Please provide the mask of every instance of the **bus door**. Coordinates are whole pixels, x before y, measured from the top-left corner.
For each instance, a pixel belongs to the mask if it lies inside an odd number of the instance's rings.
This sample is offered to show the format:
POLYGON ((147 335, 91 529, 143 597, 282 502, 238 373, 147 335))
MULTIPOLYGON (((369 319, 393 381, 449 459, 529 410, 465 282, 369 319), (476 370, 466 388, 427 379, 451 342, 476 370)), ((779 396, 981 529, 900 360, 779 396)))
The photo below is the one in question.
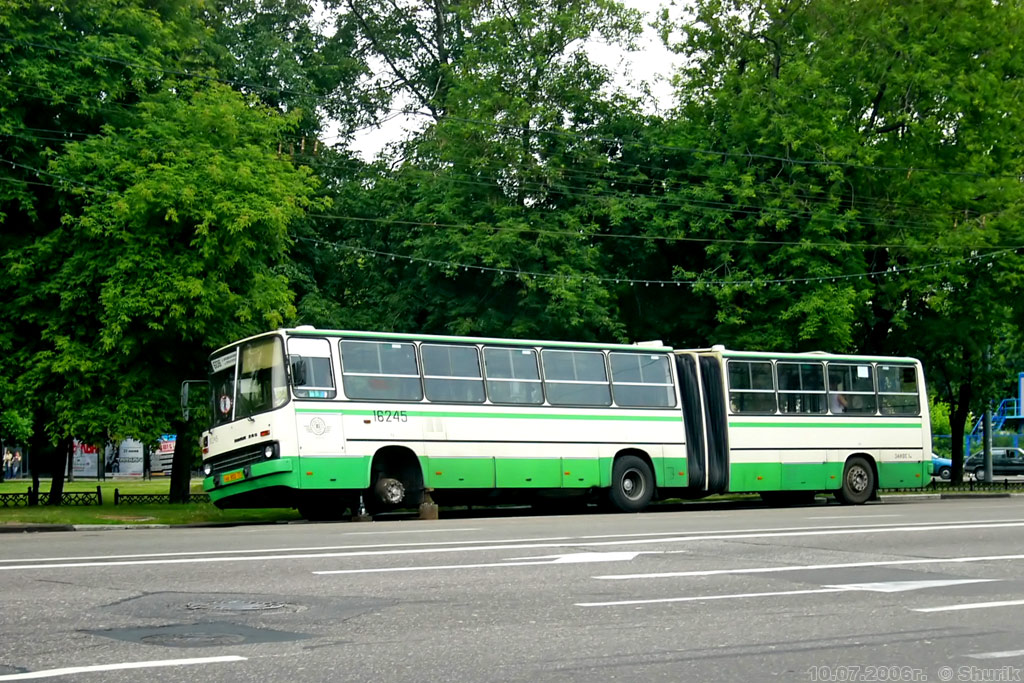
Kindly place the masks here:
POLYGON ((294 399, 296 424, 297 454, 301 457, 319 458, 345 456, 346 452, 343 424, 343 414, 338 403, 332 400, 338 397, 330 342, 323 338, 289 337, 288 342, 288 362, 294 399))

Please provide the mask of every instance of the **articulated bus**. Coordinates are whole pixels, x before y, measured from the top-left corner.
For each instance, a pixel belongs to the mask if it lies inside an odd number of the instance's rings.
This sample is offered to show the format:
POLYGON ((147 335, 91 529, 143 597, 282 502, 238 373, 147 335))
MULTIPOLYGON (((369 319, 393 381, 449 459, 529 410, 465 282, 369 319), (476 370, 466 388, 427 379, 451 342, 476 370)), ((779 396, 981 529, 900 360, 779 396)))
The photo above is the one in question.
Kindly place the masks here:
POLYGON ((217 350, 209 357, 213 423, 202 436, 204 488, 218 507, 295 507, 308 519, 340 518, 347 510, 372 512, 419 505, 429 495, 439 504, 548 501, 562 497, 601 501, 620 511, 640 512, 654 500, 736 492, 760 493, 767 500, 794 500, 830 491, 843 503, 858 504, 873 498, 878 488, 920 487, 930 480, 930 428, 922 365, 914 358, 734 351, 722 347, 678 351, 656 342, 626 345, 325 330, 301 327, 258 335, 217 350))

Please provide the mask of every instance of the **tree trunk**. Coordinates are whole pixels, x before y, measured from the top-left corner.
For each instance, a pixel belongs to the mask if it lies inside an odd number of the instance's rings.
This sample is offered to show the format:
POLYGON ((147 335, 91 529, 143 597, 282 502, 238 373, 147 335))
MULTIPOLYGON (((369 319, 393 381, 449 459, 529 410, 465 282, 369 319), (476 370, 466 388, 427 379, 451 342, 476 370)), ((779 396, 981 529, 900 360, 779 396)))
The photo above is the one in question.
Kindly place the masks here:
POLYGON ((193 448, 194 443, 192 422, 183 419, 173 421, 172 426, 176 431, 176 436, 170 481, 169 499, 171 503, 187 503, 189 500, 192 463, 194 456, 193 448))
POLYGON ((961 387, 960 394, 955 404, 951 406, 950 418, 951 444, 951 457, 952 463, 951 482, 959 484, 963 481, 965 455, 964 450, 964 441, 966 421, 969 414, 969 402, 964 394, 970 392, 961 387))
POLYGON ((27 456, 32 459, 28 461, 31 475, 32 483, 29 495, 28 506, 39 506, 39 500, 40 478, 39 474, 42 461, 42 449, 40 445, 43 439, 33 436, 28 447, 27 452, 23 452, 23 458, 27 456))
POLYGON ((54 506, 60 505, 64 488, 65 472, 69 461, 69 457, 73 444, 73 439, 69 437, 61 439, 58 443, 51 460, 51 488, 47 504, 54 506))

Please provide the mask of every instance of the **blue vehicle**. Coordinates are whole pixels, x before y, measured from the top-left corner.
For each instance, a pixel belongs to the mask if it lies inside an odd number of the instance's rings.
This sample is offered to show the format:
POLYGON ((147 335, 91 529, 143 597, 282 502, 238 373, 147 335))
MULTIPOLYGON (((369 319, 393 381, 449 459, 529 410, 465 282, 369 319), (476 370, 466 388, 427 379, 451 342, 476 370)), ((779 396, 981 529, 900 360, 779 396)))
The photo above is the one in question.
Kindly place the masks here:
POLYGON ((951 477, 952 464, 951 459, 940 457, 932 453, 932 477, 938 477, 944 480, 949 480, 951 477))

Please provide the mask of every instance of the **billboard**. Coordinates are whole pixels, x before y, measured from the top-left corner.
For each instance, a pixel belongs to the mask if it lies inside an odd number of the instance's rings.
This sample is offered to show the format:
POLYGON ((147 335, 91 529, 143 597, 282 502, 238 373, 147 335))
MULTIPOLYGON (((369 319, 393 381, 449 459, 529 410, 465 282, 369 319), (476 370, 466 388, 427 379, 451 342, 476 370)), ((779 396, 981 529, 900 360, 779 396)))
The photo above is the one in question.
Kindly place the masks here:
POLYGON ((97 447, 82 443, 76 439, 73 442, 72 465, 72 472, 74 477, 97 477, 99 464, 98 465, 99 451, 97 447))
POLYGON ((174 451, 176 442, 176 435, 170 434, 165 434, 161 436, 156 449, 153 450, 150 455, 150 470, 151 474, 170 474, 172 468, 174 451))
POLYGON ((134 439, 126 439, 115 447, 108 445, 106 462, 108 474, 133 477, 142 477, 144 473, 144 447, 141 441, 134 439))

